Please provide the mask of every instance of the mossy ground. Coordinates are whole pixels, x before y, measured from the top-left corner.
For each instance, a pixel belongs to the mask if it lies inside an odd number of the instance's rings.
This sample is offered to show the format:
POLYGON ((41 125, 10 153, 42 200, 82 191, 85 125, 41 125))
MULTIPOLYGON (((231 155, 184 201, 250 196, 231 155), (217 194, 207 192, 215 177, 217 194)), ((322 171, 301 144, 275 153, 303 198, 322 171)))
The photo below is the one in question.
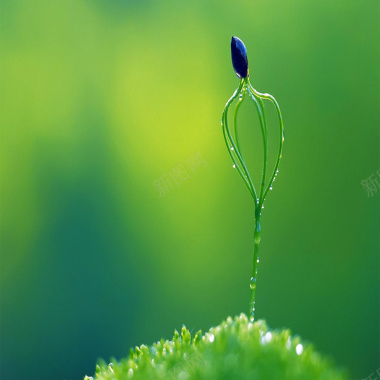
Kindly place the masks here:
MULTIPOLYGON (((263 320, 251 324, 245 314, 241 315, 233 319, 229 317, 219 325, 212 328, 204 334, 200 331, 192 337, 190 332, 184 326, 179 334, 176 330, 173 339, 169 341, 162 340, 150 346, 141 345, 130 351, 129 357, 119 362, 113 359, 110 364, 100 361, 96 367, 95 380, 113 380, 136 379, 153 380, 157 379, 236 380, 244 379, 281 380, 343 380, 347 378, 346 373, 335 368, 330 361, 318 354, 311 345, 301 342, 300 337, 291 336, 290 330, 270 331, 263 320)), ((85 380, 93 379, 86 375, 85 380)))

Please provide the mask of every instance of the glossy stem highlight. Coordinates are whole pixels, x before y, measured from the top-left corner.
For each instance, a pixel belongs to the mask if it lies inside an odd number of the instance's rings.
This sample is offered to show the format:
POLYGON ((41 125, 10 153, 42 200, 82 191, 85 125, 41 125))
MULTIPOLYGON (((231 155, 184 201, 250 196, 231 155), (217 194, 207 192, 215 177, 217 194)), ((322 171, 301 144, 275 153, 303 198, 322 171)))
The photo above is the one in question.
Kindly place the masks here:
POLYGON ((255 308, 255 300, 256 290, 257 276, 258 264, 259 260, 258 256, 259 246, 261 238, 261 233, 260 220, 256 219, 256 224, 254 234, 254 250, 252 270, 252 275, 250 281, 250 294, 249 311, 248 315, 251 322, 254 322, 255 308))

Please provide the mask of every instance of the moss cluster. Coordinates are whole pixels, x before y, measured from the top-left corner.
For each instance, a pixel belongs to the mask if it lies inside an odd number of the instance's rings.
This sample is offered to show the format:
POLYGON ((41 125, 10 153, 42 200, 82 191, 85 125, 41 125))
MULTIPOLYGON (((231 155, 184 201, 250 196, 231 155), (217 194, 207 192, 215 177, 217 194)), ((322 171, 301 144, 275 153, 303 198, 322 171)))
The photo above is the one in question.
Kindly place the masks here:
MULTIPOLYGON (((150 346, 141 345, 130 351, 129 357, 120 361, 113 360, 108 364, 101 360, 96 367, 95 380, 107 380, 142 379, 146 380, 163 379, 186 379, 209 380, 217 379, 236 380, 242 379, 285 380, 343 380, 347 378, 345 373, 333 367, 331 363, 316 352, 311 345, 301 343, 300 337, 291 336, 289 330, 275 331, 270 331, 263 320, 251 324, 245 314, 233 318, 228 318, 218 326, 211 328, 205 335, 200 331, 192 337, 184 325, 180 333, 175 331, 173 339, 169 341, 162 340, 150 346)), ((91 380, 94 378, 86 376, 84 380, 91 380)))

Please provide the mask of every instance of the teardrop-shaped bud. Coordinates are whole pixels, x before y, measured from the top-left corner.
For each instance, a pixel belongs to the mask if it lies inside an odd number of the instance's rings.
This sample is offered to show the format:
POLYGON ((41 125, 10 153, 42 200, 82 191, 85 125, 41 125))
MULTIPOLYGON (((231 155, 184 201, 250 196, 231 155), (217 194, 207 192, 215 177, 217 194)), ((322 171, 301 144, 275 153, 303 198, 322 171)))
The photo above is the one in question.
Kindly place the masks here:
POLYGON ((248 76, 248 64, 247 53, 246 48, 243 42, 238 38, 233 36, 231 42, 231 54, 233 67, 236 74, 240 78, 244 78, 248 76))

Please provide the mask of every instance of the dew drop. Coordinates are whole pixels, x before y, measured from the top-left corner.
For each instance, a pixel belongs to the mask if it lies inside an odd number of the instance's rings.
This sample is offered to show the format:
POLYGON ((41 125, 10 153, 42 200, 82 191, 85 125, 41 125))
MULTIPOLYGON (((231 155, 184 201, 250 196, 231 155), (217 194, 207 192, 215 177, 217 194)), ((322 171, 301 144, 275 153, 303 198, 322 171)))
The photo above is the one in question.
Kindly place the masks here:
POLYGON ((264 205, 262 205, 262 209, 264 209, 264 205))
POLYGON ((261 337, 261 344, 265 344, 270 342, 272 338, 272 336, 271 332, 267 332, 264 336, 261 337))
POLYGON ((235 150, 234 149, 231 145, 231 151, 235 150))
POLYGON ((209 334, 209 337, 208 338, 210 343, 213 343, 215 338, 214 334, 209 334))
POLYGON ((261 240, 261 232, 257 232, 255 235, 254 240, 256 244, 259 244, 261 240))
POLYGON ((296 347, 296 351, 297 355, 301 355, 303 352, 303 346, 302 344, 298 344, 296 347))
POLYGON ((133 377, 133 370, 131 367, 128 371, 128 376, 129 378, 133 377))
POLYGON ((236 165, 234 163, 232 167, 235 168, 236 168, 236 165))
POLYGON ((274 187, 270 186, 270 190, 273 190, 273 188, 274 187))

